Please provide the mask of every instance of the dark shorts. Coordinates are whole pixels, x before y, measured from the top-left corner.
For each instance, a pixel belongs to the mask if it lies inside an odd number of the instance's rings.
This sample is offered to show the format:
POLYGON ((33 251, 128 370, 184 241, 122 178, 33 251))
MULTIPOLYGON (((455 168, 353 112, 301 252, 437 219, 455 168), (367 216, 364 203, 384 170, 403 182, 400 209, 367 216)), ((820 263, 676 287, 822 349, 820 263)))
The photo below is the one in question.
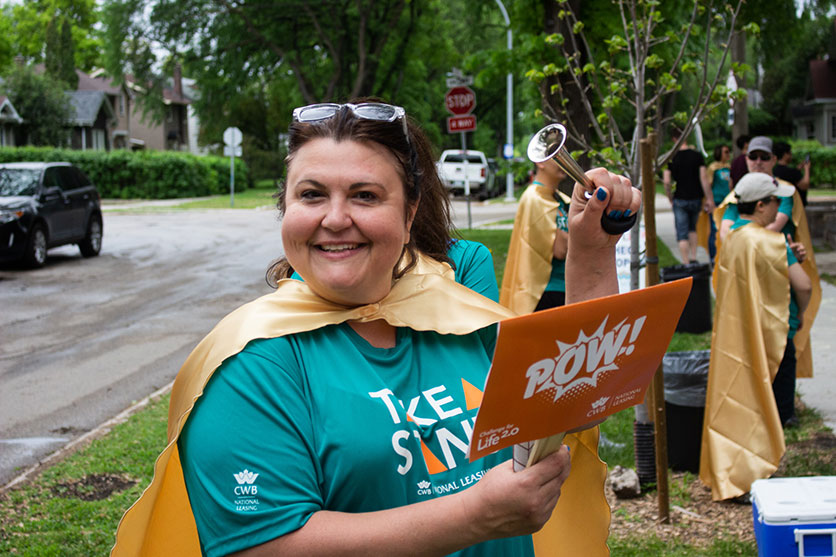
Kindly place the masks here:
POLYGON ((700 199, 687 200, 673 198, 673 209, 674 217, 677 241, 686 240, 688 239, 689 232, 695 232, 698 218, 702 209, 702 203, 700 199))
POLYGON ((565 292, 561 291, 545 291, 534 310, 535 312, 565 305, 565 292))

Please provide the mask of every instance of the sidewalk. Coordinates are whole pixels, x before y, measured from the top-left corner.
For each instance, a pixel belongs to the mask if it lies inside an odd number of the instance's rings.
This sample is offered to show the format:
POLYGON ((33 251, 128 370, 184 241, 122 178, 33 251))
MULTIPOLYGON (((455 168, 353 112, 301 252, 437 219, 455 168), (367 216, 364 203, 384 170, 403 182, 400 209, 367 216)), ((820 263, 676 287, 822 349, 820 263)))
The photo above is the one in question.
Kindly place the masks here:
MULTIPOLYGON (((814 377, 809 379, 800 379, 797 383, 797 390, 806 404, 814 408, 821 414, 826 425, 836 432, 836 362, 834 356, 836 349, 836 287, 822 280, 822 301, 811 332, 814 377)), ((669 248, 674 255, 679 258, 679 250, 677 245, 670 202, 664 195, 656 194, 656 219, 657 235, 669 248)), ((825 253, 815 253, 819 273, 826 273, 836 276, 836 250, 825 253)), ((708 255, 701 247, 698 251, 698 259, 701 263, 709 261, 708 255)))

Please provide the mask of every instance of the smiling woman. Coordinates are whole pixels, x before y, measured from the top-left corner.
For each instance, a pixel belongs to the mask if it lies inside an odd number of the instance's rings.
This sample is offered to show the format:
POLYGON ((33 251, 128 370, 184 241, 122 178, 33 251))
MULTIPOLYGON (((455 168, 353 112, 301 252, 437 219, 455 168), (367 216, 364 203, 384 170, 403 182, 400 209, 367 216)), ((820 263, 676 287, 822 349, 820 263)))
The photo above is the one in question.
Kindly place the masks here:
POLYGON ((392 284, 392 272, 410 239, 410 230, 418 203, 407 203, 398 162, 388 150, 380 145, 321 138, 311 141, 295 156, 290 165, 285 191, 285 213, 282 225, 282 238, 288 262, 320 296, 345 305, 376 302, 387 294, 392 284))
MULTIPOLYGON (((606 470, 594 454, 576 444, 571 457, 581 462, 569 481, 570 457, 566 446, 528 469, 514 473, 509 449, 471 462, 466 451, 495 344, 495 323, 514 314, 495 303, 498 293, 489 251, 478 243, 452 240, 449 203, 426 137, 399 107, 371 101, 345 105, 327 104, 296 109, 290 131, 288 177, 278 200, 286 257, 272 264, 267 277, 277 290, 231 313, 198 346, 180 371, 172 392, 168 447, 158 460, 153 484, 126 514, 119 529, 114 555, 202 554, 283 555, 535 555, 605 555, 609 515, 602 491, 606 470), (531 537, 546 525, 552 539, 531 537)), ((599 227, 603 210, 638 210, 638 192, 625 180, 600 169, 588 173, 598 190, 590 201, 582 194, 569 219, 579 239, 567 259, 567 288, 576 300, 617 291, 613 239, 599 227)))

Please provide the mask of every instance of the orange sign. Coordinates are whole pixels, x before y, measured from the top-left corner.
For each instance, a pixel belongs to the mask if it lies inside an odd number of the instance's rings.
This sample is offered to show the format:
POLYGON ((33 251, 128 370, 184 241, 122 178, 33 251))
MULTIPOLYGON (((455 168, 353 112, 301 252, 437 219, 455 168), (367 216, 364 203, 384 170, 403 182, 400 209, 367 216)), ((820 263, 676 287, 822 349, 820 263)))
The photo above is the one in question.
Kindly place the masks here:
POLYGON ((470 446, 470 459, 474 460, 511 445, 543 438, 578 427, 640 403, 666 351, 691 289, 691 277, 652 287, 539 312, 502 321, 493 360, 476 420, 470 446))

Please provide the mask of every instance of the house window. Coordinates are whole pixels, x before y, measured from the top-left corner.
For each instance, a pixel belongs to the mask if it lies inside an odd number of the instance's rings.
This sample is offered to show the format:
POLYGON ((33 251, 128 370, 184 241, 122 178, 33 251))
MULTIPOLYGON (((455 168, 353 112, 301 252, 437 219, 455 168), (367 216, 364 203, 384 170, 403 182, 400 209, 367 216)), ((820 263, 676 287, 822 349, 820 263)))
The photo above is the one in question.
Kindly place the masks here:
POLYGON ((815 139, 815 124, 812 122, 807 122, 806 126, 807 134, 807 139, 815 139))
POLYGON ((106 150, 106 140, 105 131, 100 129, 92 129, 92 148, 95 150, 106 150))
POLYGON ((118 97, 118 109, 120 117, 125 115, 125 108, 124 95, 120 94, 118 97))

